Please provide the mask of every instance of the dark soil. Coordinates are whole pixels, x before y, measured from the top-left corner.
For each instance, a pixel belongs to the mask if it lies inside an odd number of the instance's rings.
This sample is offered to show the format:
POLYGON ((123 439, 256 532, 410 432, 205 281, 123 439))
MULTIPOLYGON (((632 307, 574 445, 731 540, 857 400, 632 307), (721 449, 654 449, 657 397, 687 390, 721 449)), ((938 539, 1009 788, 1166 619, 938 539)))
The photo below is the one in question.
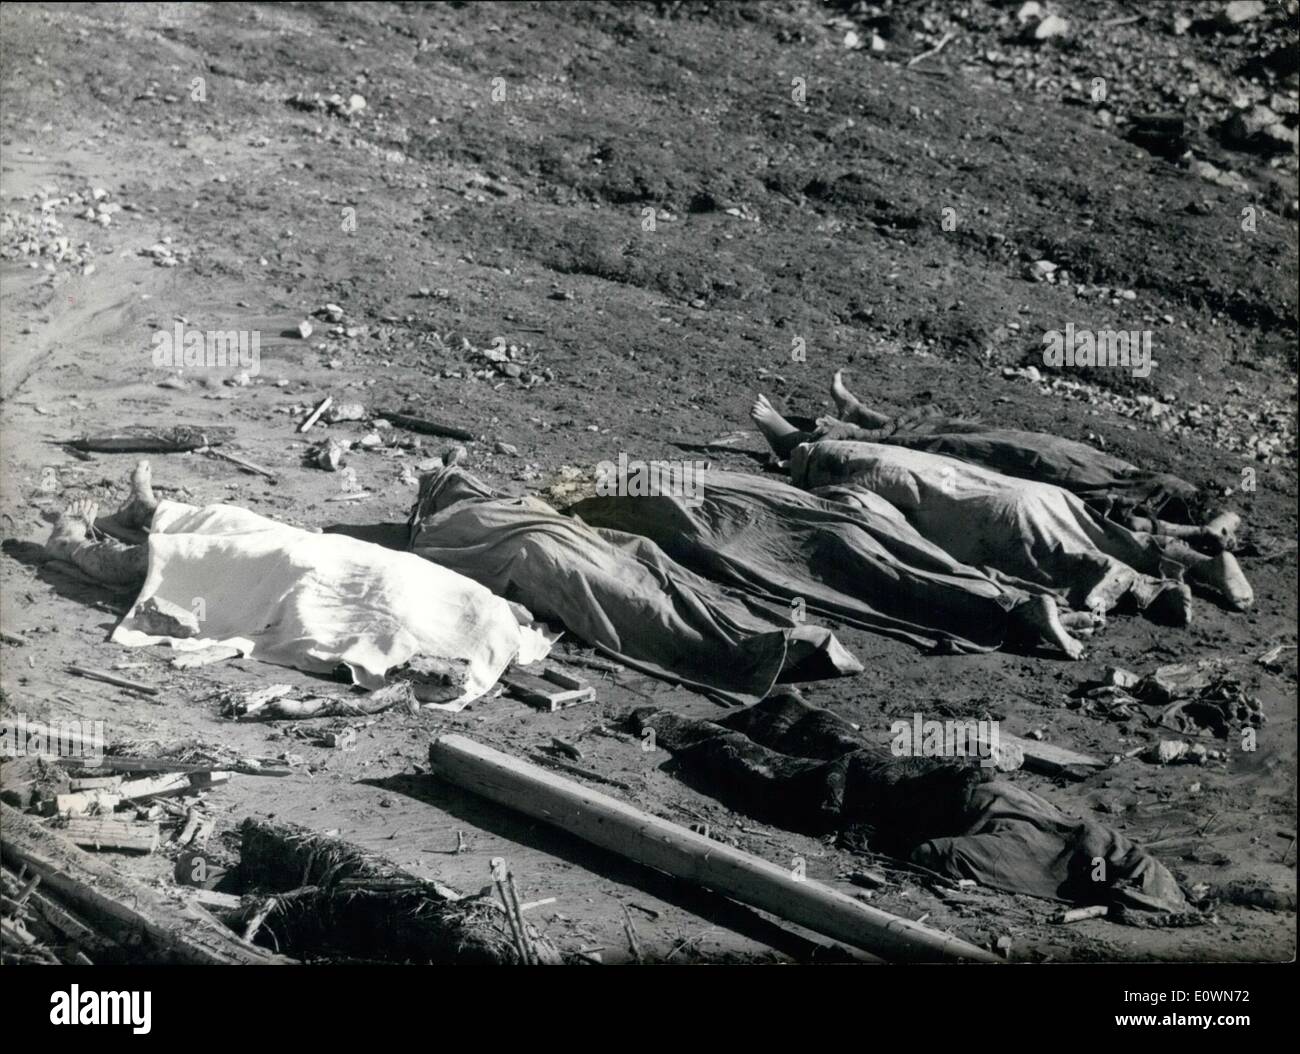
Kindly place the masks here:
MULTIPOLYGON (((707 717, 714 703, 646 679, 598 682, 598 703, 549 716, 502 696, 455 715, 390 713, 358 722, 359 744, 347 752, 310 745, 297 723, 241 724, 218 717, 217 689, 310 679, 246 660, 178 673, 163 650, 128 653, 105 638, 128 601, 39 558, 46 513, 81 495, 119 502, 132 455, 74 458, 56 441, 137 422, 233 425, 231 449, 279 474, 275 484, 197 454, 153 458, 162 495, 195 502, 231 501, 308 526, 400 523, 414 500, 413 468, 448 445, 425 439, 422 453, 354 452, 350 463, 369 500, 335 503, 340 476, 303 466, 299 413, 323 398, 422 413, 472 430, 467 466, 497 487, 537 490, 617 455, 677 457, 672 440, 704 440, 742 426, 757 391, 798 414, 829 412, 829 376, 843 366, 862 396, 889 413, 922 404, 1076 438, 1229 495, 1246 520, 1243 566, 1257 589, 1257 609, 1240 616, 1203 603, 1186 631, 1115 617, 1080 664, 1014 654, 935 658, 876 635, 836 631, 870 669, 864 676, 809 686, 807 697, 872 731, 913 712, 1004 718, 1006 729, 1110 758, 1142 745, 1151 732, 1069 708, 1069 692, 1111 663, 1136 671, 1197 657, 1231 657, 1269 717, 1257 750, 1202 769, 1124 759, 1080 784, 1016 775, 1069 810, 1098 813, 1141 842, 1193 832, 1202 848, 1166 861, 1192 884, 1255 880, 1294 891, 1296 805, 1295 651, 1279 674, 1253 661, 1276 643, 1296 644, 1296 155, 1230 148, 1218 129, 1237 101, 1269 103, 1294 131, 1297 75, 1274 53, 1297 39, 1294 2, 1233 33, 1173 27, 1174 10, 1207 19, 1223 5, 1097 2, 1071 15, 1071 37, 1029 45, 1017 38, 1016 4, 836 6, 778 3, 4 5, 3 50, 0 470, 4 484, 3 629, 25 645, 0 644, 6 709, 31 716, 107 720, 110 738, 303 755, 314 776, 237 779, 208 797, 225 833, 255 815, 337 832, 419 875, 470 890, 487 884, 489 858, 507 856, 526 900, 558 898, 529 915, 563 953, 596 948, 608 963, 629 958, 621 903, 628 903, 647 954, 680 962, 826 957, 787 926, 615 860, 424 776, 428 737, 447 727, 522 753, 562 736, 584 748, 583 765, 632 785, 629 800, 845 888, 860 856, 727 810, 664 771, 668 756, 590 732, 649 702, 707 717), (182 317, 195 328, 260 330, 261 370, 246 387, 225 385, 239 369, 185 371, 187 389, 160 388, 150 338, 182 317), (1120 370, 1048 371, 1041 336, 1065 327, 1153 330, 1157 366, 1145 380, 1120 370), (98 187, 123 208, 104 227, 67 202, 47 208, 71 242, 63 260, 21 249, 49 201, 98 187), (1185 139, 1164 157, 1127 138, 1133 117, 1172 110, 1185 117, 1185 139), (165 689, 150 700, 66 674, 65 665, 145 664, 124 674, 165 689), (491 374, 475 353, 498 342, 519 347, 520 378, 491 374), (844 47, 850 29, 868 40, 875 27, 885 51, 844 47), (312 313, 338 303, 352 337, 312 313), (358 114, 312 100, 364 95, 358 114), (1056 282, 1026 277, 1039 259, 1057 264, 1056 282), (176 267, 143 253, 167 238, 176 267), (907 66, 951 30, 945 49, 907 66), (1090 97, 1093 77, 1106 79, 1106 101, 1090 97), (312 337, 283 336, 311 317, 312 337)), ((1053 904, 981 891, 978 904, 948 903, 922 880, 897 872, 871 902, 987 946, 1007 934, 1019 959, 1281 960, 1295 956, 1294 915, 1225 905, 1202 927, 1142 930, 1103 920, 1052 927, 1053 904)), ((344 422, 318 431, 356 440, 368 426, 344 422)), ((169 877, 165 858, 121 865, 169 877)), ((718 454, 715 464, 754 469, 742 455, 718 454)))

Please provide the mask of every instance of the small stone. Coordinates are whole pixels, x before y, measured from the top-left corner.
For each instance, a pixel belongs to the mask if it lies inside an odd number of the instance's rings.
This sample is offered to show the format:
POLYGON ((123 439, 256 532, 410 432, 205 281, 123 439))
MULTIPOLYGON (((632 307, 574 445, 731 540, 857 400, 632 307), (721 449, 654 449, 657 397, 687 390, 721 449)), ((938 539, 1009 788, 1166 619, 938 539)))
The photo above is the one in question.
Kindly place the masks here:
POLYGON ((514 445, 499 441, 494 445, 494 451, 498 454, 511 457, 518 457, 518 449, 514 445))
POLYGON ((350 421, 361 421, 366 419, 367 415, 366 407, 359 403, 343 403, 332 405, 323 416, 327 423, 331 423, 350 421))
POLYGON ((348 446, 336 439, 330 439, 324 444, 314 450, 310 457, 311 463, 324 470, 333 472, 338 471, 346 464, 345 457, 348 446))
POLYGON ((1026 275, 1035 281, 1052 281, 1055 273, 1059 268, 1054 262, 1045 259, 1036 261, 1026 267, 1026 275))
POLYGON ((462 462, 467 458, 468 454, 466 448, 461 445, 457 445, 448 449, 442 457, 443 464, 448 467, 453 466, 462 462))
POLYGON ((1135 687, 1141 679, 1138 675, 1125 669, 1113 666, 1106 666, 1103 675, 1103 684, 1123 689, 1127 689, 1135 687))
POLYGON ((1069 32, 1069 21, 1057 15, 1048 15, 1031 28, 1032 40, 1041 41, 1067 36, 1069 32))
POLYGON ((1232 0, 1219 13, 1218 22, 1221 27, 1227 29, 1262 16, 1266 10, 1266 4, 1261 0, 1232 0))
POLYGON ((1218 129, 1225 144, 1241 149, 1264 153, 1280 153, 1293 149, 1296 141, 1296 130, 1287 128, 1280 120, 1277 114, 1267 106, 1257 105, 1247 109, 1238 111, 1228 118, 1218 129))
POLYGON ((297 327, 297 333, 301 339, 308 339, 313 332, 313 328, 310 322, 306 320, 302 320, 297 327))

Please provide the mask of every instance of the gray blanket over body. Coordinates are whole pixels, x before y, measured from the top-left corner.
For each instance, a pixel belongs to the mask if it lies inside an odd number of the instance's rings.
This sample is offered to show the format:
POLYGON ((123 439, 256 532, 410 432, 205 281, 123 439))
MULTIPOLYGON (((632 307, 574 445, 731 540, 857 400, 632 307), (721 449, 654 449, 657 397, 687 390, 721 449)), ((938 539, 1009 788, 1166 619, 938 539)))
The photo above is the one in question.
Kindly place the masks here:
POLYGON ((713 580, 786 604, 802 600, 807 611, 925 646, 965 652, 997 649, 1007 637, 1010 611, 1027 597, 1026 591, 993 582, 986 574, 957 560, 919 534, 896 508, 879 496, 858 488, 832 487, 810 494, 780 479, 710 469, 696 474, 698 502, 679 496, 602 496, 583 500, 568 510, 593 526, 638 534, 650 539, 676 561, 713 580))
POLYGON ((1012 586, 1052 590, 1073 609, 1109 611, 1127 599, 1158 617, 1178 622, 1186 620, 1188 589, 1182 584, 1183 566, 1168 556, 1159 538, 1129 530, 1094 513, 1072 492, 1051 484, 1016 478, 959 459, 890 444, 823 439, 796 447, 790 459, 791 479, 807 489, 831 486, 860 487, 883 498, 902 513, 917 532, 949 554, 1012 586))
POLYGON ((780 675, 822 677, 861 672, 862 666, 826 628, 799 625, 778 608, 733 594, 677 563, 648 539, 616 531, 597 530, 535 498, 500 497, 460 469, 448 468, 424 476, 411 521, 410 549, 418 555, 457 572, 530 609, 535 616, 558 622, 582 641, 637 668, 735 702, 747 703, 766 695, 780 675))
POLYGON ((1013 477, 1056 485, 1075 494, 1104 515, 1134 512, 1181 524, 1202 524, 1208 517, 1206 495, 1195 486, 1172 474, 1147 470, 1087 444, 1046 433, 990 427, 976 421, 942 416, 937 412, 905 414, 889 427, 871 430, 830 418, 819 419, 816 438, 821 439, 885 443, 952 457, 1013 477))
POLYGON ((1175 912, 1188 909, 1176 880, 1165 867, 1117 831, 1091 821, 1068 816, 1045 799, 1003 780, 992 779, 977 764, 932 758, 898 757, 865 741, 850 725, 830 712, 810 706, 793 693, 783 692, 719 722, 696 720, 647 706, 631 716, 635 731, 654 730, 656 744, 672 753, 685 778, 732 806, 782 826, 814 833, 833 831, 867 837, 874 847, 956 879, 969 878, 992 888, 1085 904, 1110 902, 1175 912))

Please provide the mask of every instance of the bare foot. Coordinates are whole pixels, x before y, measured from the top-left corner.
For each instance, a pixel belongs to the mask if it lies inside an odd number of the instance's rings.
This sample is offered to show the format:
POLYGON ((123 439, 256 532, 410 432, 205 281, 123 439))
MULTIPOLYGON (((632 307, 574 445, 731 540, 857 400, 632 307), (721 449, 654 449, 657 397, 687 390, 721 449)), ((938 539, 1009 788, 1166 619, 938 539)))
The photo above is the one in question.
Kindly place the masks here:
POLYGON ((152 489, 152 475, 149 460, 142 459, 136 465, 131 477, 130 492, 127 501, 117 513, 124 526, 144 528, 150 524, 158 505, 158 501, 152 489))
POLYGON ((1032 598, 1018 609, 1027 624, 1037 631, 1043 641, 1060 647, 1070 659, 1076 660, 1081 658, 1084 652, 1084 645, 1070 635, 1062 624, 1056 601, 1051 597, 1039 595, 1032 598))
POLYGON ((1063 627, 1074 633, 1094 632, 1105 628, 1107 621, 1105 612, 1100 607, 1087 611, 1072 611, 1060 612, 1058 616, 1063 627))
POLYGON ((837 370, 834 375, 831 388, 831 392, 841 419, 847 419, 852 413, 860 408, 860 404, 858 400, 846 387, 843 380, 844 370, 837 370))
POLYGON ((776 453, 783 455, 781 440, 799 431, 792 425, 773 407, 765 395, 759 394, 751 409, 750 416, 756 426, 776 453))
POLYGON ((150 462, 142 458, 136 465, 130 479, 130 489, 127 499, 116 512, 101 519, 97 525, 106 533, 136 544, 144 539, 143 530, 149 528, 158 504, 151 485, 152 478, 150 462))
POLYGON ((50 537, 45 548, 53 555, 60 556, 65 555, 78 545, 87 541, 98 511, 98 503, 91 499, 79 499, 72 502, 57 517, 50 537))
POLYGON ((1220 513, 1209 520, 1204 526, 1204 532, 1217 540, 1222 551, 1233 551, 1237 545, 1236 533, 1241 523, 1240 516, 1234 512, 1227 511, 1220 513))
POLYGON ((1188 571, 1188 577, 1193 577, 1216 591, 1229 606, 1242 612, 1254 604, 1254 592, 1234 555, 1228 552, 1222 552, 1203 563, 1188 571))

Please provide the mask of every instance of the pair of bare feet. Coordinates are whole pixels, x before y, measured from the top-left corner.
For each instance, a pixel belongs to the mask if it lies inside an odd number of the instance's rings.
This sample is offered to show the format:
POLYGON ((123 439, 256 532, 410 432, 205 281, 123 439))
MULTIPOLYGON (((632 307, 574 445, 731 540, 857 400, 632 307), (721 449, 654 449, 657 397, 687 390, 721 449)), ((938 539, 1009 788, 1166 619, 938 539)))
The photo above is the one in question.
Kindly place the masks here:
MULTIPOLYGON (((1234 610, 1244 611, 1253 605, 1253 590, 1231 550, 1236 547, 1236 534, 1241 522, 1237 513, 1224 510, 1200 526, 1180 526, 1157 520, 1145 520, 1132 524, 1132 528, 1164 538, 1171 554, 1186 564, 1188 580, 1210 591, 1234 610), (1211 556, 1191 549, 1192 544, 1204 548, 1211 556)), ((751 409, 750 418, 779 457, 788 458, 796 445, 807 438, 773 407, 765 395, 759 394, 751 409)), ((841 420, 853 420, 871 427, 884 427, 891 419, 866 408, 845 386, 842 371, 836 371, 832 382, 831 391, 841 420)))
MULTIPOLYGON (((805 437, 802 433, 774 408, 766 396, 760 393, 751 408, 750 417, 773 451, 783 458, 788 457, 794 446, 805 437)), ((892 419, 868 409, 845 387, 842 370, 835 373, 832 381, 831 392, 840 419, 866 428, 881 428, 889 424, 892 419)))
POLYGON ((66 557, 79 546, 94 539, 96 529, 112 535, 143 538, 143 533, 151 522, 158 503, 152 489, 151 468, 147 460, 140 460, 135 467, 130 478, 130 489, 126 501, 115 513, 103 518, 98 517, 99 503, 92 499, 79 499, 72 502, 56 517, 46 549, 53 556, 66 557))

